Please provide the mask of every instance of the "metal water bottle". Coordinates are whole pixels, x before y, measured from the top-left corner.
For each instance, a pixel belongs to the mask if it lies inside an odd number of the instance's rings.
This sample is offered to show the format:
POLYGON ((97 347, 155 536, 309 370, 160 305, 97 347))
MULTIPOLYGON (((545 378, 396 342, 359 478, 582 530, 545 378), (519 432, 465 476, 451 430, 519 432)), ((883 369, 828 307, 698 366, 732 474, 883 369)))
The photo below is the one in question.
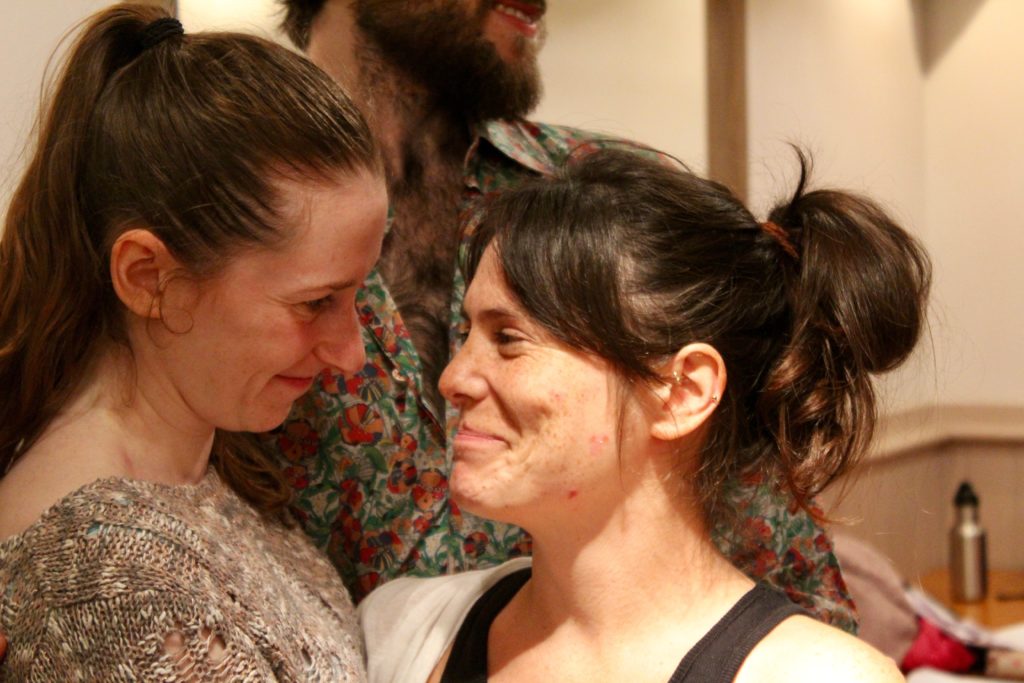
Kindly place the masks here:
POLYGON ((985 598, 987 590, 987 567, 985 530, 980 526, 978 516, 979 500, 969 482, 964 481, 957 491, 954 499, 955 511, 955 522, 950 532, 950 573, 953 596, 955 602, 978 602, 985 598))

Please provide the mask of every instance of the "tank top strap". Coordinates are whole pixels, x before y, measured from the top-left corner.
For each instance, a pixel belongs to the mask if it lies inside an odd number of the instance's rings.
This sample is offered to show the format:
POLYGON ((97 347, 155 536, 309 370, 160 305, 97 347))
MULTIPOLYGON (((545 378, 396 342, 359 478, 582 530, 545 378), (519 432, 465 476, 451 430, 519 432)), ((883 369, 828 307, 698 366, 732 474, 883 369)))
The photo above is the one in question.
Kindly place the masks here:
POLYGON ((488 654, 488 637, 491 624, 497 616, 531 577, 532 572, 531 568, 524 568, 502 578, 483 594, 470 610, 457 632, 447 664, 441 678, 441 683, 486 683, 488 676, 487 666, 488 654))
POLYGON ((759 642, 776 626, 788 617, 806 613, 803 609, 793 603, 784 595, 762 583, 758 583, 740 599, 712 629, 684 656, 668 683, 731 683, 748 655, 759 642))

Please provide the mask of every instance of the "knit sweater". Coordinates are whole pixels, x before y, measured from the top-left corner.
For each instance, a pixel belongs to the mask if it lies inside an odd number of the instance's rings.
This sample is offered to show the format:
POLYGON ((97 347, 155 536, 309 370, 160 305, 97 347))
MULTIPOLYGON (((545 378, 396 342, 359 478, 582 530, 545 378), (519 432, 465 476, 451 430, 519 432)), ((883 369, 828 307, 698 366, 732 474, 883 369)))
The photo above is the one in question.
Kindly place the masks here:
POLYGON ((0 542, 0 628, 11 640, 6 662, 0 668, 0 681, 365 681, 362 645, 350 598, 332 566, 310 544, 300 530, 265 520, 211 472, 195 486, 172 486, 115 478, 94 482, 64 497, 23 533, 0 542))

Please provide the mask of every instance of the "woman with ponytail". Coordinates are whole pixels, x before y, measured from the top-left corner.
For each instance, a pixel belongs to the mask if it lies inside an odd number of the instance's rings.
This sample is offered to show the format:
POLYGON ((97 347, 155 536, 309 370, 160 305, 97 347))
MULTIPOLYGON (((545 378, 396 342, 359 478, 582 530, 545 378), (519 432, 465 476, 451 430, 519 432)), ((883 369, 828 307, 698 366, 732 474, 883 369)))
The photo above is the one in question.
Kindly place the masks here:
POLYGON ((910 354, 922 330, 930 264, 917 242, 869 200, 840 192, 808 189, 806 160, 794 196, 760 223, 726 188, 633 152, 608 149, 568 164, 560 176, 509 191, 492 203, 469 252, 468 335, 440 380, 442 392, 460 411, 450 487, 461 510, 522 526, 533 536, 533 558, 452 577, 396 580, 378 589, 360 605, 371 681, 631 681, 635 682, 902 681, 893 663, 851 635, 812 619, 786 597, 748 578, 727 561, 711 540, 736 523, 738 481, 769 481, 819 517, 812 498, 864 453, 876 415, 871 376, 895 367, 910 354))
POLYGON ((322 72, 280 46, 249 35, 184 33, 180 23, 154 7, 124 4, 101 11, 82 26, 40 116, 35 151, 7 210, 0 251, 0 629, 11 641, 1 678, 38 681, 101 680, 363 680, 363 663, 351 601, 333 569, 285 518, 288 486, 244 434, 278 426, 320 371, 361 369, 363 354, 353 295, 378 256, 387 210, 381 163, 366 124, 345 94, 322 72))

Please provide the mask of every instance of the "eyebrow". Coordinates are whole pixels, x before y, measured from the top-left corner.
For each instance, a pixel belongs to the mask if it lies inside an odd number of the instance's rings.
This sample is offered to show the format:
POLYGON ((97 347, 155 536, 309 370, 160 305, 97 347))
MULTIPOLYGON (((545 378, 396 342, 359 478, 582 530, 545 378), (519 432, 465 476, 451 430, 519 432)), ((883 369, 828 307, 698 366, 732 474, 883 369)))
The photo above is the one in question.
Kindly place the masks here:
POLYGON ((481 321, 489 321, 513 318, 519 318, 523 317, 522 313, 509 308, 499 307, 490 307, 477 313, 476 318, 481 321))
POLYGON ((297 294, 302 294, 327 289, 334 291, 339 291, 354 287, 360 284, 354 279, 348 279, 343 281, 321 285, 309 286, 295 292, 297 294))

